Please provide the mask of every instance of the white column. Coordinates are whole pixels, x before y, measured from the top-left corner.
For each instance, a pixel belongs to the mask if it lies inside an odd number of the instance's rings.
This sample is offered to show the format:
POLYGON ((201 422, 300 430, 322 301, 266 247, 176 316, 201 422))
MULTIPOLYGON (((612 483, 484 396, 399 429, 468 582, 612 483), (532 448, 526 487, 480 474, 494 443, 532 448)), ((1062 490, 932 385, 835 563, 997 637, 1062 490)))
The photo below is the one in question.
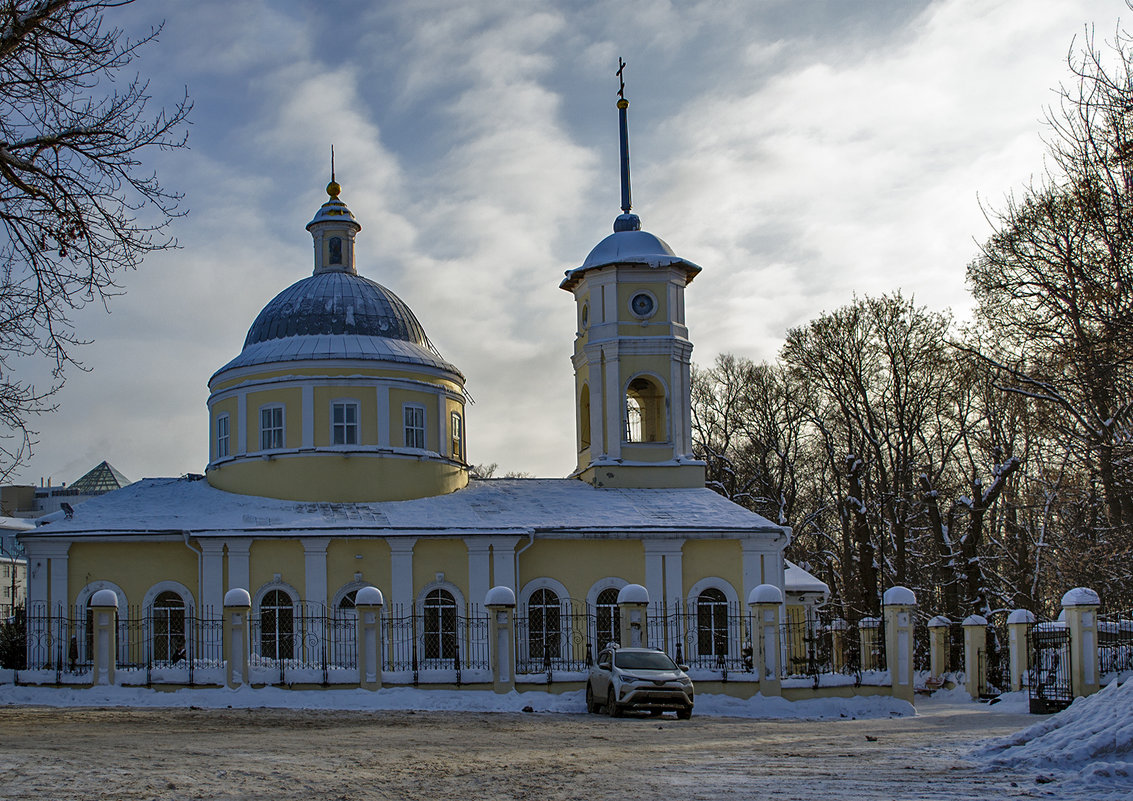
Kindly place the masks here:
MULTIPOLYGON (((767 552, 759 543, 745 540, 741 541, 742 561, 743 598, 747 598, 756 587, 765 583, 776 584, 775 580, 765 580, 763 573, 764 556, 767 552)), ((781 583, 776 585, 784 590, 781 583)))
POLYGON ((518 594, 519 590, 515 570, 515 562, 516 546, 521 538, 514 536, 495 536, 490 538, 492 550, 492 586, 505 586, 511 588, 514 593, 518 594))
POLYGON ((438 438, 438 446, 436 450, 442 457, 447 457, 450 453, 450 443, 447 433, 447 406, 446 397, 443 393, 437 396, 437 412, 438 418, 436 427, 438 438))
POLYGON ((301 389, 302 436, 301 447, 309 448, 314 446, 314 420, 316 411, 314 407, 314 390, 313 385, 305 385, 301 389))
POLYGON ((250 591, 250 539, 226 540, 228 552, 228 589, 242 588, 250 591))
POLYGON ((236 397, 237 403, 237 437, 235 453, 240 456, 247 453, 247 445, 249 434, 247 426, 247 393, 243 391, 237 393, 236 397))
POLYGON ((390 430, 390 409, 389 386, 384 384, 376 387, 377 431, 377 443, 380 448, 389 448, 391 439, 390 430))
POLYGON ((602 374, 600 361, 592 360, 588 352, 588 380, 590 396, 590 429, 591 433, 590 458, 591 463, 604 457, 608 452, 603 424, 604 396, 602 390, 602 374))
POLYGON ((42 543, 33 542, 26 543, 25 548, 27 559, 27 598, 29 609, 33 603, 41 603, 45 605, 49 602, 48 587, 49 554, 42 543))
POLYGON ((53 611, 61 607, 66 608, 69 602, 68 583, 68 557, 69 543, 60 543, 50 558, 50 606, 53 611))
POLYGON ((328 602, 327 573, 327 564, 326 553, 328 545, 328 540, 324 538, 300 538, 304 550, 305 574, 304 600, 325 606, 328 602))
POLYGON ((413 577, 413 549, 417 538, 404 538, 392 537, 387 539, 391 552, 391 600, 396 614, 399 607, 402 614, 409 612, 413 609, 414 594, 413 577))
POLYGON ((223 583, 223 560, 224 542, 217 540, 198 540, 199 546, 202 552, 201 579, 202 585, 199 589, 199 596, 198 601, 209 616, 219 615, 221 611, 225 589, 223 583))
POLYGON ((468 552, 468 569, 469 605, 481 605, 491 585, 491 546, 487 538, 482 536, 471 536, 463 538, 468 552))
POLYGON ((682 598, 683 588, 682 554, 683 540, 677 539, 644 540, 645 560, 645 586, 649 593, 650 599, 655 603, 660 603, 666 610, 670 609, 674 601, 682 598))
POLYGON ((621 385, 619 369, 618 352, 615 346, 604 348, 605 362, 605 370, 603 392, 606 422, 606 452, 610 459, 621 459, 620 446, 622 433, 624 399, 621 393, 621 385))

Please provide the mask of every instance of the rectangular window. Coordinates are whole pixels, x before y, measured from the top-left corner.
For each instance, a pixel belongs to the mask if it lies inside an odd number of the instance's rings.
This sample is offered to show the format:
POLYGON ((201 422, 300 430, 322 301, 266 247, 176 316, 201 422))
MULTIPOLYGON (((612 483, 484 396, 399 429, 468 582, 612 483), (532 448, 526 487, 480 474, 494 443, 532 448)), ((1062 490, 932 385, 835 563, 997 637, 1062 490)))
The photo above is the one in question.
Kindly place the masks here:
POLYGON ((278 449, 284 447, 284 410, 282 406, 269 406, 261 408, 260 413, 261 450, 278 449))
POLYGON ((426 449, 425 409, 421 406, 405 405, 403 409, 404 415, 404 425, 405 447, 409 448, 426 449))
POLYGON ((353 402, 332 402, 331 420, 332 424, 332 445, 355 445, 359 442, 358 419, 358 404, 353 402))
POLYGON ((462 417, 460 413, 454 412, 451 415, 451 452, 453 460, 463 461, 464 457, 464 447, 462 417))
POLYGON ((229 456, 229 417, 226 413, 217 417, 216 424, 216 458, 223 458, 229 456))

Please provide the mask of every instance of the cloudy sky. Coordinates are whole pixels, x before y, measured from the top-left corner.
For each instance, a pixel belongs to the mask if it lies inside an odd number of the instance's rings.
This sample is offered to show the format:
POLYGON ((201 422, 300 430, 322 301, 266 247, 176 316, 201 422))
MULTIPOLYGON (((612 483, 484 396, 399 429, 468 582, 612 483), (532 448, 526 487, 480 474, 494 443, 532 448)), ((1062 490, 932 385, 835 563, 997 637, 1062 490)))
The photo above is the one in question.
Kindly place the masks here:
POLYGON ((575 321, 572 297, 556 285, 609 230, 618 210, 616 68, 619 55, 627 61, 634 201, 644 227, 705 269, 688 290, 688 318, 696 363, 708 364, 722 351, 773 361, 788 329, 862 295, 901 290, 929 307, 967 314, 964 268, 989 230, 979 203, 996 204, 1042 170, 1042 116, 1067 74, 1066 54, 1089 26, 1109 39, 1126 7, 1120 0, 900 0, 808 2, 781 0, 554 2, 511 0, 363 2, 147 1, 110 16, 134 33, 165 20, 162 36, 136 63, 157 100, 172 104, 186 86, 194 102, 189 150, 149 158, 167 186, 184 192, 188 216, 174 225, 181 249, 156 255, 123 280, 126 294, 75 316, 80 333, 95 340, 79 354, 89 372, 71 371, 55 412, 39 419, 37 455, 16 477, 26 483, 71 481, 105 458, 132 479, 203 471, 207 460, 206 381, 237 353, 254 316, 278 292, 311 272, 311 245, 304 227, 324 200, 332 142, 344 198, 364 227, 358 239, 358 269, 408 302, 443 355, 464 370, 475 404, 468 413, 469 459, 542 476, 563 476, 574 467, 571 352, 575 321))

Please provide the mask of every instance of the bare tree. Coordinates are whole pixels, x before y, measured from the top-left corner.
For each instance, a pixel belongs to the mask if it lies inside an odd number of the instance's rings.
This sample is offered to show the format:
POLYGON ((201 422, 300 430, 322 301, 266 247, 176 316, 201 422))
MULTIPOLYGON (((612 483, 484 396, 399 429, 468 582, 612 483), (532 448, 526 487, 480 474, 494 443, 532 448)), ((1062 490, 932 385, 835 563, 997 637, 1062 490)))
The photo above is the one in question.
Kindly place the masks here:
POLYGON ((163 188, 155 173, 143 171, 140 159, 146 151, 184 147, 189 103, 187 96, 170 107, 150 112, 148 82, 138 77, 121 84, 120 75, 144 46, 156 40, 158 28, 135 40, 105 22, 104 13, 135 0, 0 0, 0 220, 4 236, 0 244, 0 455, 0 477, 5 476, 29 454, 33 436, 28 427, 30 417, 49 408, 51 395, 62 383, 66 366, 77 364, 74 348, 83 342, 72 325, 71 312, 92 301, 103 302, 120 291, 119 274, 137 267, 145 255, 175 246, 167 229, 179 212, 180 195, 163 188), (46 357, 54 377, 49 387, 37 387, 12 375, 15 364, 25 357, 46 357))
POLYGON ((1097 49, 1092 34, 1069 60, 1074 82, 1061 89, 1061 103, 1048 112, 1048 170, 1038 186, 1029 187, 1021 199, 1009 198, 1002 210, 987 213, 995 231, 968 270, 968 282, 979 304, 980 321, 995 336, 997 348, 1016 354, 1009 360, 982 353, 999 372, 1001 386, 1056 408, 1061 434, 1081 452, 1080 464, 1101 482, 1109 526, 1133 530, 1133 488, 1122 471, 1123 434, 1133 416, 1133 60, 1133 38, 1120 31, 1106 52, 1097 49))

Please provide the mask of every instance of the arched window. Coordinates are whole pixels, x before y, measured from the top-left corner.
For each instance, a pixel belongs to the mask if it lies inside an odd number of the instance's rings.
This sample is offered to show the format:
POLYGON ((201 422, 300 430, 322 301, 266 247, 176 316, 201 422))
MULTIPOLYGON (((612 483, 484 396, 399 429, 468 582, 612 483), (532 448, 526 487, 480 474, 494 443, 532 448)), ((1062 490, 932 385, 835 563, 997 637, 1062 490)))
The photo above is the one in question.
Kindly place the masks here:
POLYGON ((589 386, 584 384, 581 389, 579 402, 580 426, 580 450, 584 450, 590 447, 591 442, 590 399, 590 393, 589 386))
POLYGON ((355 610, 356 602, 356 598, 358 590, 351 590, 344 595, 338 603, 337 608, 340 614, 352 612, 355 610))
POLYGON ((667 439, 665 420, 665 392, 657 381, 647 376, 638 376, 629 383, 625 398, 625 442, 661 442, 667 439))
POLYGON ((539 589, 532 593, 528 602, 528 641, 529 655, 532 660, 543 660, 548 662, 560 656, 561 632, 561 614, 559 596, 549 589, 539 589))
POLYGON ((429 592, 423 600, 424 650, 425 659, 436 659, 449 660, 455 658, 458 654, 457 623, 457 611, 455 599, 451 593, 446 590, 437 588, 429 592))
POLYGON ((293 658, 294 648, 294 607, 291 597, 283 590, 273 590, 265 594, 260 604, 260 656, 274 660, 293 658))
POLYGON ((697 644, 699 656, 725 657, 728 652, 728 605, 726 597, 720 589, 708 588, 701 592, 697 599, 697 644))
POLYGON ((600 650, 611 642, 620 643, 620 609, 617 602, 619 592, 618 588, 607 588, 599 593, 596 600, 596 649, 600 650))
POLYGON ((169 664, 180 662, 186 658, 185 618, 186 614, 185 602, 178 593, 166 590, 160 593, 154 600, 150 611, 151 618, 153 650, 152 655, 154 662, 169 664))
POLYGON ((339 265, 343 264, 342 241, 341 237, 331 237, 329 240, 329 264, 334 265, 339 265))

